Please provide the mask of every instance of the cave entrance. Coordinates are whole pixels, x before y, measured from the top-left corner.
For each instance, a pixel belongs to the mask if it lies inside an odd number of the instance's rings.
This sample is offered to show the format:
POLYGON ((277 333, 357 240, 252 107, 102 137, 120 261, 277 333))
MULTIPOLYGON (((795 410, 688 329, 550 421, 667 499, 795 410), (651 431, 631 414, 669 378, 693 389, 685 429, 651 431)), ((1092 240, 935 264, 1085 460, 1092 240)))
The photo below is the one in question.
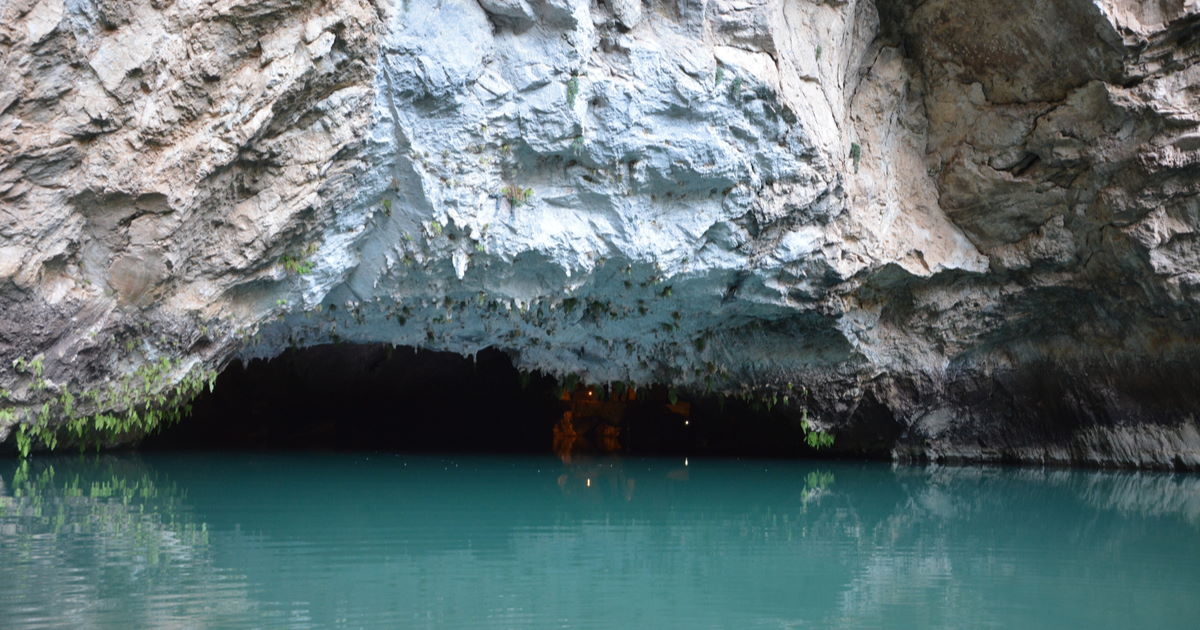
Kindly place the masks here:
POLYGON ((142 449, 311 449, 440 452, 554 453, 565 459, 584 454, 625 453, 633 454, 808 455, 800 422, 713 397, 689 399, 660 385, 635 389, 621 385, 595 386, 517 370, 504 352, 488 349, 472 357, 377 344, 333 344, 288 350, 273 359, 233 363, 218 377, 214 390, 196 399, 189 417, 142 442, 142 449))

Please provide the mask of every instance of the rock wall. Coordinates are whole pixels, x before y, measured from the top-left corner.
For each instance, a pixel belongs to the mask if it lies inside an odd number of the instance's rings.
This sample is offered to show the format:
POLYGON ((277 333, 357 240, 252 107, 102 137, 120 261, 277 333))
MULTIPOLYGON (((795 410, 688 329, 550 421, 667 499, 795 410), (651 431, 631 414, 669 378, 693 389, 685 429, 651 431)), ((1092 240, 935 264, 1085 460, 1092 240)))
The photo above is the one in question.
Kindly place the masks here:
POLYGON ((850 451, 885 434, 894 456, 1200 468, 1197 288, 1200 274, 1200 8, 1194 0, 1051 0, 1035 3, 977 3, 960 0, 431 0, 218 2, 12 0, 0 10, 0 386, 6 390, 0 435, 19 425, 98 427, 94 413, 147 409, 165 392, 192 389, 233 357, 271 356, 288 346, 340 341, 385 342, 469 354, 495 346, 525 367, 597 382, 654 382, 757 397, 808 415, 850 451))

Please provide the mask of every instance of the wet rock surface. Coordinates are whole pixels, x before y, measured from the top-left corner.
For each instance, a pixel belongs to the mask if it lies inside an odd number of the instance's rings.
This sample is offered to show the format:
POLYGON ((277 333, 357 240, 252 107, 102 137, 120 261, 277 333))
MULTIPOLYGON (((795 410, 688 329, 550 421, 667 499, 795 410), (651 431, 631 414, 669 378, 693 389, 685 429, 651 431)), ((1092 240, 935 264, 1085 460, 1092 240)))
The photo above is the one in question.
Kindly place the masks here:
POLYGON ((835 447, 905 457, 1200 468, 1200 428, 1195 413, 1200 205, 1200 9, 1194 1, 1059 0, 1010 6, 946 0, 809 2, 509 0, 208 2, 44 1, 9 2, 0 13, 0 386, 6 392, 0 432, 153 405, 155 394, 240 358, 275 356, 285 348, 341 341, 389 343, 468 354, 495 347, 522 368, 599 382, 659 383, 757 398, 840 436, 835 447), (136 394, 113 396, 110 389, 149 365, 162 366, 136 394))

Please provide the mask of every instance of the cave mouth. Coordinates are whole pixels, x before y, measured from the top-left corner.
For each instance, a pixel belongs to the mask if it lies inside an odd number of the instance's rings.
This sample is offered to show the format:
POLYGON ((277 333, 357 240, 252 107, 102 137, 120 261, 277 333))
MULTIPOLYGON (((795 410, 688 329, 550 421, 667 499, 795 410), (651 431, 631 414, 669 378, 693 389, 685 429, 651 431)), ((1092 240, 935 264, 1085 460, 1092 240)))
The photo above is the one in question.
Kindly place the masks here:
POLYGON ((473 357, 379 344, 339 344, 289 349, 274 358, 231 363, 217 379, 214 389, 197 397, 187 418, 142 441, 141 450, 353 450, 357 451, 582 454, 765 456, 821 456, 806 446, 800 420, 713 396, 692 398, 659 385, 631 389, 619 385, 599 386, 559 381, 544 374, 519 372, 504 352, 488 348, 473 357))

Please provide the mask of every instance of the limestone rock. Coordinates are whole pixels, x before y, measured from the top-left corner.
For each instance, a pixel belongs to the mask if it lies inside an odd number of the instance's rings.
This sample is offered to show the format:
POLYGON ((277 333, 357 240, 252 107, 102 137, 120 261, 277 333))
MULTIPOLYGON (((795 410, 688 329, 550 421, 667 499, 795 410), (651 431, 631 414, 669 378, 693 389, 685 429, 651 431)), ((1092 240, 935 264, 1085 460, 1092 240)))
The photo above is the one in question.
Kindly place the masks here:
POLYGON ((518 24, 527 25, 537 20, 533 10, 526 0, 480 0, 481 7, 490 14, 515 21, 518 24))
POLYGON ((631 29, 637 26, 641 22, 643 9, 641 0, 607 0, 614 14, 619 23, 626 29, 631 29))
POLYGON ((915 457, 1199 467, 1197 384, 1200 279, 1200 10, 1193 1, 1065 0, 1015 4, 930 0, 777 1, 773 0, 445 0, 436 5, 400 0, 226 0, 204 4, 130 0, 27 0, 0 6, 0 338, 1 439, 50 403, 49 425, 112 406, 79 396, 166 359, 165 385, 238 357, 269 356, 292 344, 376 340, 465 353, 499 347, 523 367, 603 381, 672 382, 690 389, 766 394, 803 386, 814 422, 838 434, 838 447, 915 457), (35 356, 45 361, 41 377, 26 367, 35 356), (66 412, 64 391, 83 400, 66 412))

